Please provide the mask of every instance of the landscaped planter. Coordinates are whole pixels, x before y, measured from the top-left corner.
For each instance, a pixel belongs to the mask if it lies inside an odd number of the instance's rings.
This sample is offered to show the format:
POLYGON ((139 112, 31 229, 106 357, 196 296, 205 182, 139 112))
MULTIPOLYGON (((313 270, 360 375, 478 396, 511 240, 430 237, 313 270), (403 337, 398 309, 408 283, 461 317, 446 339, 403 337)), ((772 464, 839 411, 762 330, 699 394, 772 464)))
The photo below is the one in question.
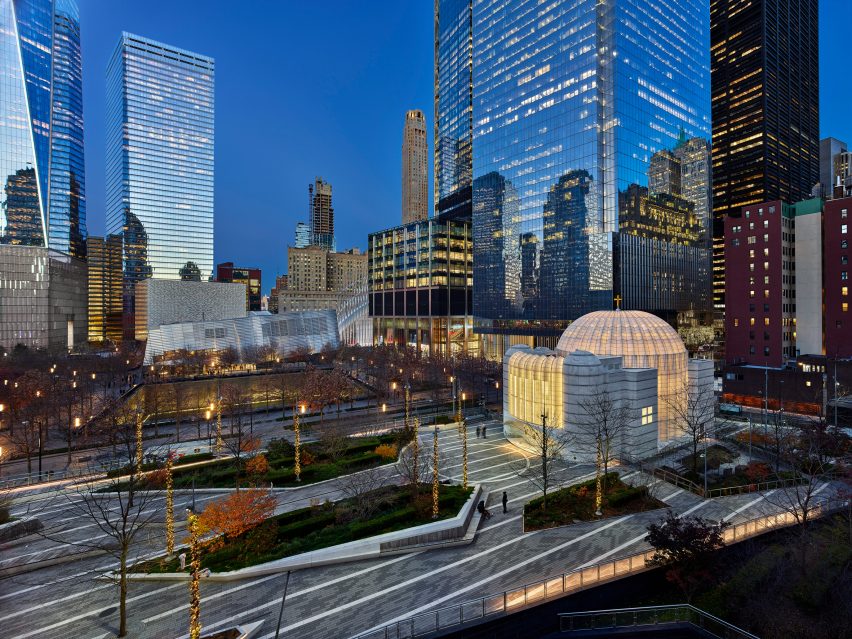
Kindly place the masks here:
POLYGON ((263 623, 263 620, 257 622, 246 624, 232 628, 221 630, 211 634, 203 634, 201 639, 250 639, 256 635, 263 623))
POLYGON ((33 519, 14 520, 0 525, 0 543, 11 541, 27 535, 35 533, 43 529, 43 525, 38 519, 32 518, 33 519))

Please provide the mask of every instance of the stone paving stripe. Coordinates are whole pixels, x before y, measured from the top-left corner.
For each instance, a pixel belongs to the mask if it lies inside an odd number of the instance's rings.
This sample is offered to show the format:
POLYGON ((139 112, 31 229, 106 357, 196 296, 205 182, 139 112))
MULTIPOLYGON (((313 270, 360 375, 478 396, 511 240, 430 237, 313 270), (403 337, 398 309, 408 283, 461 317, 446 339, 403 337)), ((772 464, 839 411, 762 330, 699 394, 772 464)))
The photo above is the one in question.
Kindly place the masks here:
MULTIPOLYGON (((358 633, 365 634, 410 617, 437 606, 458 596, 480 587, 489 582, 502 577, 556 552, 558 552, 587 538, 611 527, 624 522, 633 515, 628 515, 591 530, 575 538, 553 547, 525 560, 515 564, 503 570, 492 574, 453 592, 409 611, 404 614, 358 633)), ((282 629, 284 631, 295 629, 308 622, 323 617, 327 614, 332 614, 349 607, 349 603, 321 615, 317 615, 309 619, 298 622, 282 629)), ((371 599, 376 595, 363 598, 358 603, 371 599)), ((429 572, 425 576, 429 576, 429 572)))

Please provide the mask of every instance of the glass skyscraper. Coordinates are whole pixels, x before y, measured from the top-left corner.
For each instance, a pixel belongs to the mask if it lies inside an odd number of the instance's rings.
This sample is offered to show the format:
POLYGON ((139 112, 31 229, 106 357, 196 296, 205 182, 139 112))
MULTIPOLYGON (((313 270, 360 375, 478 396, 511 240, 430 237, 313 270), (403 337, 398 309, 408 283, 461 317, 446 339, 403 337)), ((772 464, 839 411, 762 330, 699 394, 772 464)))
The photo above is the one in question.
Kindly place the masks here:
POLYGON ((86 282, 85 278, 86 222, 82 103, 82 69, 78 10, 75 0, 0 0, 0 191, 0 344, 11 346, 18 343, 39 347, 70 347, 86 338, 86 282))
POLYGON ((0 132, 0 177, 3 183, 0 193, 0 244, 22 245, 52 248, 75 257, 85 258, 86 225, 82 101, 82 70, 78 8, 75 0, 0 0, 0 132))
MULTIPOLYGON (((214 207, 214 59, 128 33, 123 33, 107 69, 107 232, 123 236, 126 295, 131 298, 134 283, 147 278, 179 279, 182 269, 191 261, 199 268, 202 280, 209 280, 213 267, 214 207)), ((126 300, 125 313, 132 315, 132 300, 126 300)), ((132 326, 132 317, 125 320, 132 326)))
POLYGON ((436 21, 436 198, 439 202, 464 188, 464 177, 470 170, 474 252, 474 312, 477 331, 493 341, 485 346, 493 354, 511 342, 534 338, 548 346, 570 321, 590 311, 617 307, 653 312, 672 322, 709 310, 710 254, 709 248, 710 182, 709 164, 710 108, 709 0, 558 0, 545 4, 532 0, 479 0, 472 2, 438 1, 436 21), (472 135, 468 146, 464 122, 469 109, 472 135), (469 41, 470 65, 463 58, 469 41))

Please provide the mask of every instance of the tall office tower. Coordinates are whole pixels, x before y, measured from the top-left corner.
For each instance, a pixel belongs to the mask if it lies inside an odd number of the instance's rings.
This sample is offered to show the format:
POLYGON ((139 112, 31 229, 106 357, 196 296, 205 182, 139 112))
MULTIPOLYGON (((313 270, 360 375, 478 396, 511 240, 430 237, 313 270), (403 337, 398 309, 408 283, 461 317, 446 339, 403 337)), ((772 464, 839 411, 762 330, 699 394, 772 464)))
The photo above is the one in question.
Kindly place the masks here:
POLYGON ((403 136, 402 153, 402 223, 407 224, 414 221, 424 220, 428 218, 428 174, 427 161, 428 157, 425 116, 421 110, 410 110, 406 114, 403 136))
POLYGON ((107 69, 107 232, 122 235, 124 240, 125 318, 127 328, 134 325, 133 286, 145 278, 179 279, 182 268, 192 261, 199 268, 201 280, 208 281, 213 268, 214 200, 214 59, 128 33, 123 33, 107 69))
POLYGON ((334 211, 332 203, 332 185, 318 176, 313 184, 309 184, 309 207, 311 231, 311 245, 320 247, 328 251, 334 252, 336 244, 334 234, 334 211))
POLYGON ((122 239, 120 235, 109 235, 105 237, 89 236, 87 240, 88 272, 88 338, 90 342, 101 342, 109 340, 116 344, 122 342, 123 280, 122 255, 122 239))
POLYGON ((311 227, 307 224, 303 222, 299 222, 296 224, 295 235, 295 248, 305 248, 311 245, 311 227))
POLYGON ((0 70, 2 90, 0 97, 0 301, 0 343, 48 347, 70 346, 86 338, 86 296, 85 261, 86 247, 85 184, 83 153, 82 85, 79 18, 76 0, 0 0, 0 70))
POLYGON ((590 311, 619 307, 653 312, 673 323, 709 315, 709 251, 696 232, 698 211, 708 203, 708 188, 700 189, 699 151, 710 138, 709 0, 611 0, 559 0, 544 5, 532 0, 484 0, 476 3, 438 1, 436 21, 436 85, 437 123, 436 178, 439 200, 452 190, 441 191, 441 178, 459 165, 441 135, 452 125, 462 130, 454 139, 464 140, 465 123, 472 117, 471 156, 475 327, 489 356, 499 357, 511 342, 552 345, 567 323, 590 311), (442 121, 442 101, 450 99, 443 86, 453 86, 455 103, 442 121), (689 196, 684 195, 683 173, 689 175, 689 196), (621 224, 621 218, 640 218, 641 224, 621 224), (468 81, 472 111, 467 110, 468 81))
POLYGON ((725 257, 724 220, 727 215, 739 212, 743 206, 772 200, 797 201, 807 198, 819 179, 819 117, 818 0, 756 0, 746 3, 735 0, 711 0, 712 115, 713 131, 713 301, 719 320, 724 310, 725 257))
POLYGON ((449 214, 459 218, 470 219, 472 211, 471 193, 472 185, 472 134, 473 130, 472 89, 473 40, 472 23, 473 15, 472 0, 435 0, 435 68, 434 105, 435 119, 434 143, 435 215, 449 214))

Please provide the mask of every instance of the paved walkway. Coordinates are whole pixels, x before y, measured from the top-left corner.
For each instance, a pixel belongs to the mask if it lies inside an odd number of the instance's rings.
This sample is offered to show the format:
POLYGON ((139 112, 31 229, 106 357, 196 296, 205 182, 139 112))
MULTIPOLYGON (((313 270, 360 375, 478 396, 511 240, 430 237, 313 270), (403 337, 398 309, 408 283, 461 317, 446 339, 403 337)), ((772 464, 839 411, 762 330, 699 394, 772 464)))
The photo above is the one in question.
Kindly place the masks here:
MULTIPOLYGON (((484 482, 496 497, 506 490, 510 496, 509 512, 503 515, 499 506, 490 508, 495 516, 481 526, 472 545, 305 570, 291 575, 281 631, 285 637, 345 638, 411 614, 478 597, 621 554, 634 552, 645 547, 646 526, 663 515, 657 511, 532 533, 522 533, 521 506, 539 492, 517 472, 536 461, 498 435, 498 426, 493 424, 487 439, 475 438, 475 425, 469 425, 469 481, 484 482)), ((20 639, 97 638, 115 636, 117 591, 115 585, 92 578, 115 564, 103 557, 88 559, 0 581, 0 622, 7 631, 20 639)), ((261 638, 274 638, 285 575, 273 575, 242 582, 224 584, 202 583, 202 623, 206 632, 234 624, 264 619, 261 638)), ((130 636, 168 639, 187 636, 187 584, 133 583, 129 587, 130 636)), ((680 513, 693 513, 712 519, 746 520, 774 508, 762 495, 745 495, 706 501, 660 481, 652 486, 656 496, 680 513)), ((455 478, 461 475, 461 441, 454 428, 440 431, 441 470, 455 478)), ((66 508, 54 502, 44 507, 69 534, 96 535, 99 531, 69 516, 66 508)), ((562 482, 568 484, 594 476, 594 468, 580 465, 563 469, 562 482)), ((162 533, 154 532, 140 545, 139 552, 160 552, 162 533)), ((2 550, 4 556, 29 552, 32 541, 2 550)), ((634 471, 621 468, 626 481, 655 481, 634 471)), ((422 448, 431 452, 431 432, 422 433, 422 448)))

